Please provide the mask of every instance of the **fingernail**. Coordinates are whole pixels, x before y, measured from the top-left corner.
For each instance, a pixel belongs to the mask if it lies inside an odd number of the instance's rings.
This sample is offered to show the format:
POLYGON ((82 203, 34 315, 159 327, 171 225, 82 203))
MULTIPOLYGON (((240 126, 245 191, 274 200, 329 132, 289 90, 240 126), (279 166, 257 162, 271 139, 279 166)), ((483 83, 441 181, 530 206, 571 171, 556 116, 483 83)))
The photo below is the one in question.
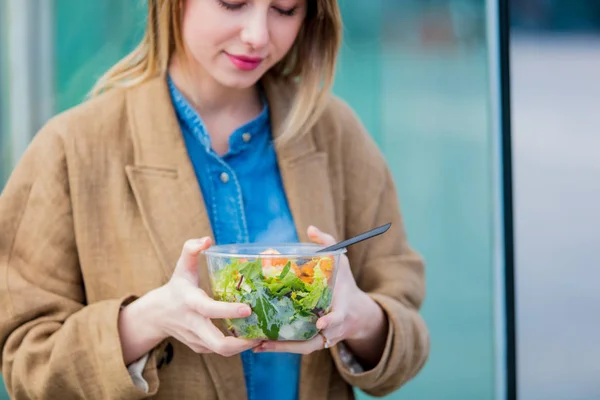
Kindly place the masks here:
POLYGON ((192 242, 192 250, 191 248, 192 253, 199 252, 205 244, 206 240, 205 238, 201 239, 198 239, 192 242))
POLYGON ((248 316, 250 315, 252 311, 251 311, 250 307, 246 306, 240 306, 238 309, 238 311, 239 315, 243 317, 248 316))
POLYGON ((327 325, 326 321, 320 320, 318 320, 316 325, 318 329, 322 330, 326 328, 327 326, 327 325))

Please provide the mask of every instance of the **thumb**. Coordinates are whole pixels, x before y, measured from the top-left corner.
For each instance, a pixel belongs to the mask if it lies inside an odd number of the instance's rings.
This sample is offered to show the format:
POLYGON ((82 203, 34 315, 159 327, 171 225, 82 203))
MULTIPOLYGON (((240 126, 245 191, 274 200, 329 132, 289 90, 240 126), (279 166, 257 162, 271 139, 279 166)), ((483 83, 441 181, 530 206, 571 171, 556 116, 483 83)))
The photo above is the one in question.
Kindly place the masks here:
POLYGON ((198 259, 200 252, 207 249, 212 245, 212 240, 208 237, 197 239, 187 240, 183 247, 182 252, 176 266, 173 276, 183 278, 196 284, 198 280, 198 273, 197 269, 198 259))
POLYGON ((328 246, 335 244, 336 240, 330 235, 323 232, 314 226, 308 226, 307 232, 309 239, 313 242, 321 245, 328 246))

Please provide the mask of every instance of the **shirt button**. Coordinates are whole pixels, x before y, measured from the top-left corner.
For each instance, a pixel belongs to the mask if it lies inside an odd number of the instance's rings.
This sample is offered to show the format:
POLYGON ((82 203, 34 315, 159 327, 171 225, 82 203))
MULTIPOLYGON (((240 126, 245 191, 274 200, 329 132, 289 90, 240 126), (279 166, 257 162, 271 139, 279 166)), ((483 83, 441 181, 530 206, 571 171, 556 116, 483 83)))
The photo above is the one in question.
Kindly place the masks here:
POLYGON ((220 176, 220 178, 223 183, 227 183, 229 180, 229 176, 226 172, 222 172, 220 176))
POLYGON ((251 140, 251 134, 249 133, 244 133, 242 136, 243 141, 247 143, 251 140))

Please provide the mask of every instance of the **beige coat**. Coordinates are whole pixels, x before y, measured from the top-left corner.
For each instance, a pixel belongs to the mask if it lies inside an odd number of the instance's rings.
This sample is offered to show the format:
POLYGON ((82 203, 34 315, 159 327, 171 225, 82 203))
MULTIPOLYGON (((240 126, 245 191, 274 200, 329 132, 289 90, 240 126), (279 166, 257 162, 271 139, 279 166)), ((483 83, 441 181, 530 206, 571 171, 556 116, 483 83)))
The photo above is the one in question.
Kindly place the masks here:
MULTIPOLYGON (((126 90, 116 89, 55 117, 39 132, 14 171, 0 198, 0 344, 2 351, 2 373, 12 398, 61 399, 222 399, 233 400, 246 398, 241 358, 197 354, 170 337, 153 350, 143 373, 151 388, 148 394, 135 387, 122 358, 116 320, 121 305, 168 281, 186 239, 212 235, 202 196, 176 119, 165 80, 158 77, 138 87, 126 90)), ((351 373, 343 363, 337 347, 303 356, 301 367, 300 400, 353 399, 352 386, 374 395, 384 395, 398 388, 421 369, 429 353, 428 331, 418 312, 424 297, 424 266, 419 256, 409 248, 399 211, 396 190, 383 157, 350 108, 335 97, 312 132, 290 144, 276 147, 282 179, 300 240, 307 241, 306 228, 311 223, 341 239, 391 221, 393 226, 385 235, 351 247, 348 254, 358 285, 382 307, 390 323, 385 351, 377 367, 359 374, 351 373)), ((288 95, 293 88, 265 82, 275 137, 280 134, 279 126, 289 107, 288 95)), ((206 263, 200 259, 200 287, 210 293, 206 263)))

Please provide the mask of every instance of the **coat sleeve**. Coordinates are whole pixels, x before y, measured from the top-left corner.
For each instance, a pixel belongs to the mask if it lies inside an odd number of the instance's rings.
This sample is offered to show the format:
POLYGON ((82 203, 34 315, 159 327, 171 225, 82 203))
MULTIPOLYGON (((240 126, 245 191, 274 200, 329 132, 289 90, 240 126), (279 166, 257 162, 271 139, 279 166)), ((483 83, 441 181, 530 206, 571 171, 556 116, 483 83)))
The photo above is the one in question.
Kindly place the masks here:
POLYGON ((12 174, 0 198, 0 341, 2 372, 8 392, 13 399, 140 399, 155 394, 158 388, 156 357, 153 352, 145 368, 144 377, 150 384, 147 394, 135 385, 124 363, 117 324, 120 307, 132 299, 132 295, 86 304, 85 287, 79 262, 69 186, 68 162, 62 137, 47 125, 34 139, 12 174))
POLYGON ((384 396, 399 388, 415 376, 423 367, 429 355, 430 342, 428 330, 419 312, 425 295, 424 261, 409 245, 402 218, 395 185, 388 167, 381 153, 354 113, 346 104, 342 103, 340 107, 340 119, 343 123, 343 157, 345 189, 345 236, 349 237, 389 222, 393 224, 384 235, 355 245, 348 249, 348 255, 358 286, 372 298, 383 310, 389 323, 385 348, 379 362, 374 368, 364 371, 348 369, 343 347, 331 349, 334 361, 343 378, 350 384, 374 396, 384 396))

